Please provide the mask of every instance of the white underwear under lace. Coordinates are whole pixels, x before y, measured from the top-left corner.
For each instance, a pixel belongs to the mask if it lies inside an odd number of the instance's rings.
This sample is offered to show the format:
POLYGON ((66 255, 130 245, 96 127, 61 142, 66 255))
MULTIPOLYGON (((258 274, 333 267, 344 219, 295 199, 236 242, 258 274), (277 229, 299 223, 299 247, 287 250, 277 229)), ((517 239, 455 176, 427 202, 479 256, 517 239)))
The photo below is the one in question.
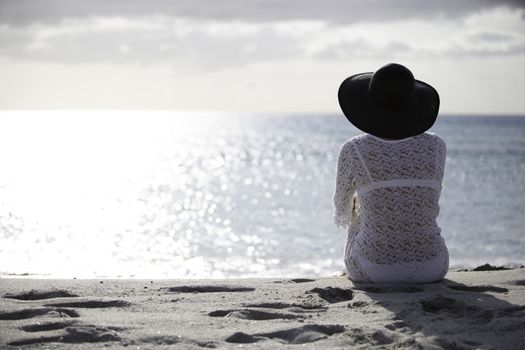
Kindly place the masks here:
POLYGON ((361 197, 365 194, 371 191, 382 188, 391 187, 428 187, 440 191, 441 189, 441 183, 434 179, 394 179, 392 180, 371 182, 358 187, 357 190, 358 193, 361 197))

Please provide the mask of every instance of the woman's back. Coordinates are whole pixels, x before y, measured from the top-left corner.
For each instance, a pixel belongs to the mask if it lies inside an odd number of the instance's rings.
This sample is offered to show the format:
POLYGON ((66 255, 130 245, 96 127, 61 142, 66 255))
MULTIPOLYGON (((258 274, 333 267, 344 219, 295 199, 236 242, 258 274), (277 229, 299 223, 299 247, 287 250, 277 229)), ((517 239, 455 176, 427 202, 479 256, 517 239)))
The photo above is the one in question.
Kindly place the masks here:
POLYGON ((346 270, 350 279, 363 282, 432 282, 443 278, 448 269, 448 252, 436 221, 439 210, 438 204, 443 176, 446 149, 444 143, 438 136, 426 133, 432 126, 437 118, 440 102, 439 94, 431 85, 416 79, 409 69, 399 64, 390 63, 373 72, 355 74, 343 80, 338 91, 339 104, 347 120, 366 134, 355 137, 344 144, 339 156, 334 202, 335 206, 334 223, 349 227, 345 255, 346 270))
POLYGON ((418 276, 409 277, 400 275, 396 271, 411 272, 405 267, 424 267, 429 264, 441 265, 439 273, 448 269, 448 255, 436 221, 439 210, 438 204, 443 176, 446 150, 444 142, 436 135, 425 133, 399 140, 384 140, 368 134, 364 134, 353 138, 344 145, 340 153, 338 171, 338 188, 334 198, 336 206, 336 221, 343 224, 352 215, 354 216, 349 229, 349 241, 347 245, 347 259, 357 259, 361 269, 366 275, 368 270, 369 279, 377 282, 386 278, 421 281, 418 276), (347 205, 353 192, 357 191, 360 207, 353 215, 347 205), (373 270, 389 271, 386 275, 373 272, 373 270))

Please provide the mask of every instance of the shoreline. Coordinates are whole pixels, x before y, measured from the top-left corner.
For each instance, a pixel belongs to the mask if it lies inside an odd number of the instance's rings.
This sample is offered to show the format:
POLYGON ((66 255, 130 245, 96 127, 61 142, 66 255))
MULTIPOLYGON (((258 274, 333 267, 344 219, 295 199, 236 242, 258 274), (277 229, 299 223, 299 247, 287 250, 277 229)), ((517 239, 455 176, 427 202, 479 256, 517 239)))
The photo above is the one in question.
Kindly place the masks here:
POLYGON ((11 349, 29 348, 36 345, 54 349, 64 349, 90 347, 120 348, 124 346, 145 349, 167 348, 175 344, 188 349, 217 348, 231 349, 240 347, 266 349, 305 345, 325 349, 367 348, 492 349, 517 349, 525 340, 525 267, 515 269, 480 271, 450 271, 442 282, 426 284, 367 284, 353 283, 343 276, 315 278, 213 279, 180 279, 176 280, 134 279, 64 279, 0 278, 0 348, 11 349))
MULTIPOLYGON (((136 276, 132 275, 128 276, 101 276, 79 277, 58 276, 53 274, 21 273, 14 273, 0 272, 0 279, 18 278, 35 279, 66 280, 111 280, 163 280, 208 280, 251 279, 255 278, 260 280, 260 277, 244 277, 194 278, 189 277, 175 278, 154 277, 136 276)), ((469 265, 463 266, 456 266, 449 268, 447 274, 451 272, 485 271, 507 270, 525 268, 525 264, 513 262, 499 265, 491 265, 487 263, 473 267, 469 265)), ((345 271, 335 272, 326 276, 304 276, 304 278, 312 278, 335 277, 341 276, 345 274, 345 271)), ((273 277, 261 277, 264 278, 281 278, 286 279, 301 278, 298 276, 275 276, 273 277)))

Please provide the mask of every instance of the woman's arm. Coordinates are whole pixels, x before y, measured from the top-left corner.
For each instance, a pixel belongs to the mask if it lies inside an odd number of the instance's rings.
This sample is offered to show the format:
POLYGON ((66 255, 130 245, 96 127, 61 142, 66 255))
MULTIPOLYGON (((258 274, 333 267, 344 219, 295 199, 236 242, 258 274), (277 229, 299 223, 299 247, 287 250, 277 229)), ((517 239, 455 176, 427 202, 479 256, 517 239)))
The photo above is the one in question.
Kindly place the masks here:
POLYGON ((436 168, 439 182, 440 180, 440 183, 443 179, 445 167, 446 157, 446 145, 443 139, 436 135, 435 134, 437 144, 436 161, 436 168))
POLYGON ((355 190, 355 182, 352 176, 352 171, 353 159, 351 149, 352 151, 352 145, 347 141, 342 147, 338 156, 336 178, 335 193, 333 198, 334 208, 334 214, 333 221, 337 226, 346 227, 350 225, 352 215, 353 201, 353 197, 355 190))

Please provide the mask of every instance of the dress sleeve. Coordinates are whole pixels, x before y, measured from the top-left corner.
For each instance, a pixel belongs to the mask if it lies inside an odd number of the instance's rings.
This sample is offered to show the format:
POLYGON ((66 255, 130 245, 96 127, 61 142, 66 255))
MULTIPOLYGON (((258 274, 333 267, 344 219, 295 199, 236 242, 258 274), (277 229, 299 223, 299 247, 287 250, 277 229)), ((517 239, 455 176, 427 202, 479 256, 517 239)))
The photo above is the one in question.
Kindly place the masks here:
POLYGON ((438 180, 441 183, 443 180, 445 167, 446 157, 446 151, 447 153, 446 145, 443 139, 436 135, 436 140, 437 144, 436 151, 436 169, 438 180))
POLYGON ((352 170, 353 159, 352 156, 352 145, 348 142, 342 146, 339 154, 337 164, 335 191, 333 199, 334 209, 334 213, 333 220, 335 225, 342 227, 346 227, 350 225, 350 220, 352 216, 352 202, 354 193, 356 188, 352 170))

